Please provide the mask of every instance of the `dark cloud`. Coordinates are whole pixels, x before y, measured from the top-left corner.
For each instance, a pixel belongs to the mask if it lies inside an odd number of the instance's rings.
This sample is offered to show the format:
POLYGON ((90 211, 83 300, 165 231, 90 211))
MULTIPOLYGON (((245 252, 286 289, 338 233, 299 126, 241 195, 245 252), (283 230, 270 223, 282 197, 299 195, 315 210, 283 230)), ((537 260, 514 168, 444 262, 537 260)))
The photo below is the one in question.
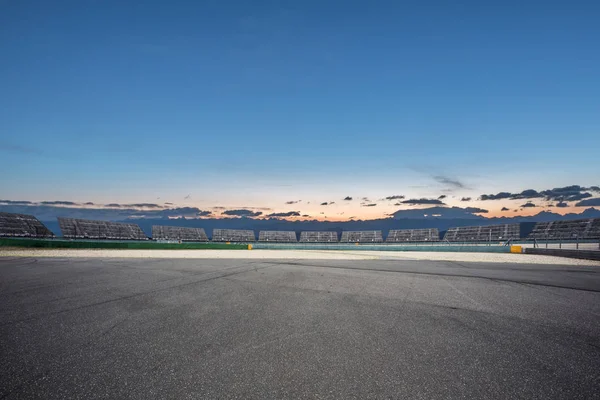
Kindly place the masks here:
POLYGON ((438 175, 433 177, 434 180, 440 183, 451 187, 457 189, 462 189, 466 188, 466 185, 456 179, 441 175, 438 175))
POLYGON ((362 197, 362 201, 366 202, 370 202, 369 198, 365 197, 362 197))
POLYGON ((210 211, 204 211, 199 209, 195 207, 178 207, 176 208, 166 209, 154 211, 155 210, 143 211, 137 211, 138 215, 143 215, 147 218, 155 215, 163 217, 177 217, 181 216, 194 218, 196 217, 213 215, 210 211))
POLYGON ((300 212, 296 211, 290 211, 288 212, 272 213, 265 216, 270 217, 288 217, 299 216, 301 215, 300 212))
POLYGON ((211 207, 214 209, 217 210, 223 210, 227 208, 225 207, 220 206, 211 207))
POLYGON ((156 204, 148 203, 138 203, 136 204, 128 204, 124 205, 124 207, 143 208, 162 208, 164 207, 156 204))
POLYGON ((591 198, 593 199, 589 199, 583 200, 575 204, 575 206, 579 207, 592 206, 600 206, 600 198, 591 198))
POLYGON ((346 197, 342 200, 346 201, 350 201, 354 199, 353 198, 349 196, 346 197))
POLYGON ((513 194, 510 199, 528 199, 541 198, 545 196, 541 193, 540 193, 533 189, 527 189, 529 190, 525 190, 518 194, 513 194))
POLYGON ((88 219, 95 220, 124 220, 130 218, 145 219, 180 218, 178 217, 191 218, 196 218, 211 215, 211 211, 204 211, 194 207, 188 207, 164 209, 149 209, 145 210, 141 209, 117 207, 109 208, 102 205, 98 205, 94 207, 87 206, 73 207, 64 207, 59 205, 35 203, 18 205, 19 204, 0 205, 2 211, 34 215, 44 221, 55 219, 57 217, 67 217, 88 219))
POLYGON ((519 207, 524 208, 532 208, 537 207, 536 205, 530 202, 523 204, 519 207))
POLYGON ((568 203, 564 202, 560 202, 556 204, 555 207, 563 208, 568 207, 568 203))
POLYGON ((508 192, 501 192, 495 195, 491 194, 488 195, 484 194, 480 196, 480 200, 495 200, 508 199, 510 198, 512 194, 508 192))
POLYGON ((326 206, 330 204, 331 203, 325 202, 324 202, 319 205, 324 206, 326 206))
POLYGON ((14 205, 23 205, 34 204, 30 201, 20 201, 4 200, 0 200, 0 203, 14 205))
POLYGON ((115 203, 109 203, 111 204, 107 204, 106 207, 117 208, 123 207, 119 204, 115 203))
POLYGON ((237 210, 231 210, 223 211, 222 214, 225 215, 231 216, 248 217, 256 217, 262 215, 263 213, 259 211, 253 211, 246 209, 239 209, 237 210))
POLYGON ((544 198, 548 201, 577 201, 592 197, 592 194, 586 191, 595 191, 598 186, 592 186, 588 188, 577 185, 571 185, 564 187, 556 188, 545 190, 539 192, 533 189, 529 189, 518 193, 501 192, 497 194, 484 194, 480 196, 480 200, 498 200, 507 199, 511 200, 528 199, 544 198))
POLYGON ((94 203, 92 202, 88 202, 84 203, 84 205, 94 205, 94 203))
POLYGON ((393 196, 389 196, 385 197, 385 200, 400 200, 405 198, 405 196, 403 195, 391 195, 393 196))
POLYGON ((72 206, 77 205, 77 203, 69 201, 43 201, 39 203, 45 205, 67 205, 72 206))
POLYGON ((446 198, 448 196, 444 195, 440 195, 438 198, 438 200, 442 200, 446 198))
POLYGON ((490 212, 488 210, 475 207, 468 207, 464 208, 464 210, 469 213, 486 213, 490 212))
POLYGON ((585 193, 582 193, 571 195, 562 199, 558 199, 558 200, 567 201, 577 201, 592 197, 592 194, 588 192, 583 192, 585 193))
POLYGON ((378 205, 375 203, 367 203, 369 204, 364 204, 361 206, 366 207, 374 207, 378 205))
POLYGON ((305 215, 302 215, 302 217, 309 217, 311 216, 307 214, 303 214, 305 215))
POLYGON ((393 205, 395 206, 400 206, 403 204, 399 202, 398 202, 393 205))
POLYGON ((501 211, 505 212, 503 211, 508 211, 510 210, 506 207, 502 207, 501 211))
POLYGON ((472 198, 470 197, 464 197, 459 201, 467 202, 472 200, 472 198))
POLYGON ((300 202, 302 200, 298 200, 296 201, 288 201, 284 203, 288 205, 295 204, 296 204, 300 202))
POLYGON ((413 199, 405 200, 401 202, 402 204, 421 205, 421 204, 426 205, 433 205, 431 204, 438 205, 446 205, 441 200, 435 199, 430 199, 422 198, 420 199, 413 199))
POLYGON ((547 200, 568 201, 572 201, 583 200, 581 199, 592 197, 592 195, 584 192, 588 190, 592 190, 592 188, 588 188, 577 185, 572 185, 564 187, 551 189, 540 192, 545 196, 547 200))
POLYGON ((492 194, 488 195, 484 194, 480 196, 480 200, 497 200, 508 199, 512 200, 523 199, 528 199, 541 198, 545 196, 533 189, 528 189, 518 193, 501 192, 497 194, 492 194))
POLYGON ((592 191, 596 192, 600 192, 600 187, 598 186, 591 186, 586 189, 592 191))

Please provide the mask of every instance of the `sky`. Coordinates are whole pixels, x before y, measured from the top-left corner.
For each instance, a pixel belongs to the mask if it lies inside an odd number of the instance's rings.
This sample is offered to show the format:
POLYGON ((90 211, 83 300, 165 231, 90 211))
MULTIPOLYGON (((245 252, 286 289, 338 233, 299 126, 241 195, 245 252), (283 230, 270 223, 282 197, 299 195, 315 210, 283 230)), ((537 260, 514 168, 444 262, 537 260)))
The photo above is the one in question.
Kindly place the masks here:
POLYGON ((165 208, 198 208, 218 216, 228 210, 262 210, 263 214, 298 212, 298 218, 342 220, 352 217, 364 219, 387 217, 397 210, 431 206, 437 200, 445 205, 482 208, 492 216, 532 215, 542 208, 562 214, 600 205, 600 193, 591 189, 600 185, 600 51, 600 3, 591 1, 417 2, 383 1, 133 1, 92 0, 56 1, 0 0, 0 155, 5 173, 0 174, 0 199, 15 201, 67 201, 79 204, 153 204, 165 208), (575 201, 546 196, 526 198, 516 195, 532 188, 538 193, 579 184, 575 201), (497 200, 482 200, 483 194, 513 193, 497 200))

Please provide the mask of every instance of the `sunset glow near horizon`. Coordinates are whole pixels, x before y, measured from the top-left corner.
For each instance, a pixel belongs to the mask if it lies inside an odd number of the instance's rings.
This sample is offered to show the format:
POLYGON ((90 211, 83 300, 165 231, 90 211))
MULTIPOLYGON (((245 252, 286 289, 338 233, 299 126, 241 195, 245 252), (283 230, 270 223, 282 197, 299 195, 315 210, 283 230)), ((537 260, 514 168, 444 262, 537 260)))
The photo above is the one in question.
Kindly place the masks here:
POLYGON ((466 208, 485 217, 528 216, 544 211, 565 214, 600 206, 600 113, 600 99, 599 4, 541 6, 509 1, 498 7, 472 0, 462 6, 441 2, 435 6, 391 2, 379 6, 356 2, 232 2, 226 4, 185 1, 146 3, 107 0, 102 2, 42 3, 6 2, 0 11, 0 50, 5 57, 0 69, 0 157, 7 173, 0 174, 0 210, 13 210, 20 201, 23 212, 33 205, 87 209, 146 204, 134 210, 173 210, 168 217, 221 218, 238 216, 336 221, 387 218, 397 211, 437 206, 466 208))

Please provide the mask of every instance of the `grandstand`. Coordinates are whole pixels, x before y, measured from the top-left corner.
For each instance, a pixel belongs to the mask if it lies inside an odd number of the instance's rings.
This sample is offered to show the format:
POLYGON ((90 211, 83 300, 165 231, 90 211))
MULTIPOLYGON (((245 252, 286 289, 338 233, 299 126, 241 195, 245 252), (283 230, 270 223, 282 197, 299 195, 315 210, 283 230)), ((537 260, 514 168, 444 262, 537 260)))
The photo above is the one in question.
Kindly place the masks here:
POLYGON ((31 215, 0 212, 0 237, 19 237, 42 238, 52 238, 56 236, 35 217, 31 215))
POLYGON ((300 242, 305 243, 334 243, 338 242, 338 236, 337 232, 331 231, 303 231, 300 235, 300 242))
POLYGON ((59 224, 63 238, 74 239, 92 239, 115 240, 148 240, 148 238, 137 224, 92 220, 76 219, 72 218, 58 217, 59 224))
POLYGON ((521 235, 521 228, 519 223, 512 224, 506 224, 483 226, 478 226, 456 227, 449 228, 444 236, 444 240, 452 242, 473 241, 505 241, 511 239, 519 239, 521 235))
POLYGON ((252 242, 256 241, 255 234, 253 230, 244 230, 222 229, 213 229, 212 240, 214 242, 252 242))
POLYGON ((186 242, 207 242, 208 238, 203 228, 173 227, 175 226, 160 226, 152 225, 152 238, 156 240, 176 240, 186 242))
POLYGON ((295 231, 259 231, 259 237, 258 241, 261 242, 285 242, 283 243, 297 242, 297 237, 295 231))
POLYGON ((590 219, 570 220, 560 221, 540 222, 536 223, 532 231, 527 238, 530 239, 542 239, 546 240, 561 239, 596 239, 600 238, 600 218, 596 218, 594 219, 590 219))
POLYGON ((381 231, 343 231, 340 242, 371 242, 375 243, 379 242, 383 242, 383 237, 381 231))
POLYGON ((386 242, 435 242, 440 240, 439 236, 439 232, 437 228, 432 228, 430 229, 418 229, 396 230, 390 230, 386 239, 386 242))

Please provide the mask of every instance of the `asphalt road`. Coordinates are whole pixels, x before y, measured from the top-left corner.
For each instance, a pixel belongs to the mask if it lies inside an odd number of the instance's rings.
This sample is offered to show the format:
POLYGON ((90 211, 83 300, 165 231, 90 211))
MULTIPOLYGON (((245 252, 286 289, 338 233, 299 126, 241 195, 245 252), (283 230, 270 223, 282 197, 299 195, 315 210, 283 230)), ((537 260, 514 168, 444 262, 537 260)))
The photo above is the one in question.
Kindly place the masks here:
POLYGON ((109 399, 194 398, 242 399, 297 398, 392 398, 423 399, 472 398, 581 399, 600 398, 600 270, 596 267, 397 260, 359 261, 313 260, 110 259, 0 258, 0 398, 105 398, 109 399))

